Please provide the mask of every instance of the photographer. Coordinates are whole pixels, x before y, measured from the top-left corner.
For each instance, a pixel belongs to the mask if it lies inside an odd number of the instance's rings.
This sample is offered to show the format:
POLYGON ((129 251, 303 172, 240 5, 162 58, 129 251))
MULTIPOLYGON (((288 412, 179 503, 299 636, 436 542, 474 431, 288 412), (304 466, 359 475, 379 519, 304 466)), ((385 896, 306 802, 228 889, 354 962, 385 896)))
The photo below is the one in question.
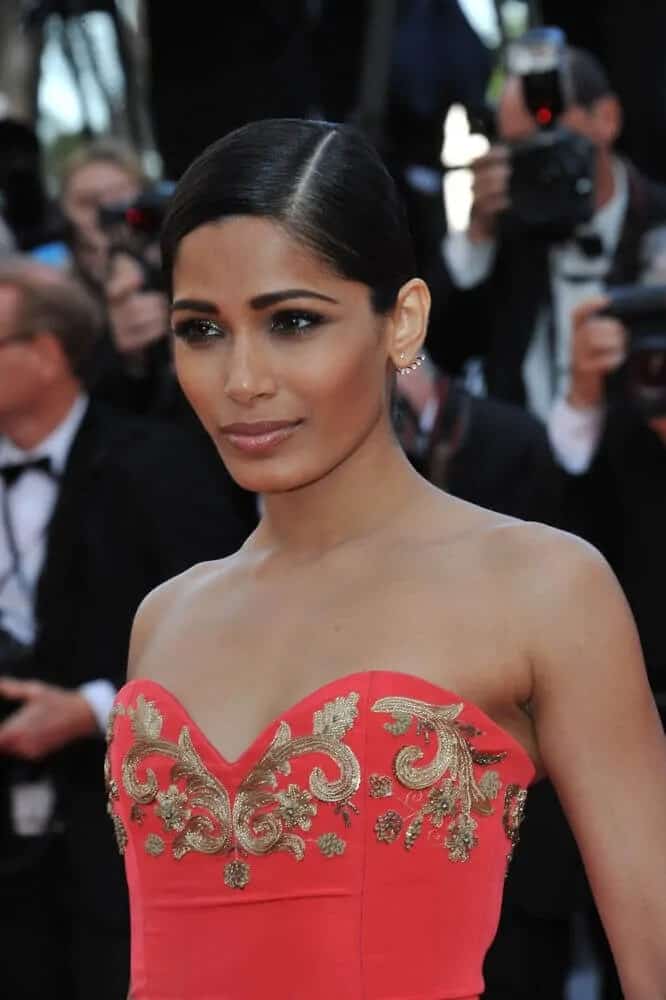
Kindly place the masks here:
MULTIPOLYGON (((567 526, 596 544, 611 562, 624 588, 637 621, 650 677, 659 702, 666 707, 666 634, 663 629, 662 570, 666 556, 666 532, 662 516, 666 501, 666 352, 662 346, 642 362, 637 353, 641 343, 624 323, 603 313, 609 304, 607 298, 597 298, 583 304, 574 312, 571 383, 567 396, 558 400, 549 418, 549 434, 556 457, 567 475, 566 508, 567 526), (650 385, 643 383, 649 368, 650 385)), ((664 331, 666 335, 666 306, 663 311, 664 331)))
MULTIPOLYGON (((482 357, 488 393, 526 406, 544 420, 556 396, 566 392, 571 312, 579 302, 602 292, 606 285, 633 282, 639 269, 639 245, 644 232, 666 217, 666 189, 650 183, 613 150, 622 126, 622 112, 605 73, 595 57, 581 50, 562 47, 554 73, 510 73, 498 103, 498 143, 474 165, 474 203, 468 232, 452 234, 445 240, 437 274, 433 276, 436 303, 428 347, 437 365, 458 372, 470 358, 482 357), (589 177, 584 168, 584 143, 591 149, 589 177)), ((526 35, 525 50, 533 48, 526 35)))

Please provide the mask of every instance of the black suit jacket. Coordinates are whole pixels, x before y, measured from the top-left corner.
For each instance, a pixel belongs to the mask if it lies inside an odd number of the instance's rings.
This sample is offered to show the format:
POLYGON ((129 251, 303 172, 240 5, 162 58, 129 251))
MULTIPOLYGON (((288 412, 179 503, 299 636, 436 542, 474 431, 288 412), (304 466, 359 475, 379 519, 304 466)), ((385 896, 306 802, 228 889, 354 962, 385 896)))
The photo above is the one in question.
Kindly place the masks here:
POLYGON ((618 401, 610 406, 600 446, 588 472, 581 476, 565 476, 565 506, 566 526, 598 547, 610 562, 619 579, 635 616, 652 687, 662 699, 666 696, 666 631, 664 627, 663 581, 666 564, 666 448, 656 433, 652 431, 640 413, 628 402, 618 401))
MULTIPOLYGON (((176 427, 125 416, 92 402, 72 445, 47 539, 47 557, 37 590, 38 633, 32 659, 23 665, 23 675, 71 688, 93 679, 107 678, 119 687, 124 681, 131 624, 138 604, 153 587, 200 561, 223 557, 238 549, 253 526, 244 498, 232 483, 221 462, 198 435, 190 435, 176 427)), ((56 783, 59 817, 70 847, 79 906, 94 919, 120 929, 127 924, 124 880, 106 811, 102 772, 105 741, 98 736, 73 743, 43 764, 56 783)), ((39 845, 11 838, 6 817, 1 874, 16 878, 39 857, 39 845)))
MULTIPOLYGON (((535 327, 539 311, 549 300, 548 246, 544 242, 511 228, 506 219, 499 233, 495 264, 488 280, 469 290, 457 290, 441 256, 436 261, 429 281, 433 294, 433 307, 427 346, 435 362, 446 371, 458 372, 467 359, 478 356, 483 357, 489 394, 523 405, 525 401, 522 367, 535 327)), ((607 282, 608 286, 630 283, 637 279, 640 269, 639 252, 642 238, 649 229, 666 219, 666 187, 652 183, 629 165, 629 200, 621 235, 607 282)))

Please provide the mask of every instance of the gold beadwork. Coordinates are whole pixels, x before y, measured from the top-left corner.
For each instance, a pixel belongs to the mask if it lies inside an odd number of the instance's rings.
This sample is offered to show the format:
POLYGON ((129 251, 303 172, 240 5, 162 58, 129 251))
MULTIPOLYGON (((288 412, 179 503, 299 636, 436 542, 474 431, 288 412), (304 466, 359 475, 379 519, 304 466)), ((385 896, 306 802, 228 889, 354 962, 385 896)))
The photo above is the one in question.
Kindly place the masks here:
POLYGON ((343 854, 346 848, 346 842, 335 833, 329 832, 321 835, 317 840, 317 844, 321 852, 324 856, 329 858, 343 854))
POLYGON ((394 810, 389 810, 377 818, 375 825, 375 832, 378 841, 386 843, 393 843, 400 833, 403 823, 401 816, 394 810))
POLYGON ((393 787, 392 779, 388 776, 379 774, 371 774, 368 779, 369 783, 369 793, 371 797, 376 799, 389 797, 392 795, 393 787))
POLYGON ((158 857, 165 851, 165 843, 162 837, 156 834, 149 834, 146 838, 144 844, 145 849, 148 854, 154 857, 158 857))
POLYGON ((128 836, 124 825, 120 817, 111 810, 110 814, 113 824, 116 841, 119 852, 121 856, 124 855, 128 841, 128 836))
POLYGON ((460 796, 459 790, 453 784, 452 779, 446 779, 442 785, 432 788, 428 796, 428 801, 423 810, 424 815, 428 815, 432 824, 441 828, 444 818, 453 814, 460 796))
POLYGON ((286 791, 278 792, 276 797, 280 805, 278 811, 284 823, 285 827, 290 828, 298 827, 307 832, 311 828, 312 818, 317 814, 317 807, 312 801, 312 795, 307 791, 301 789, 295 784, 290 784, 286 791))
POLYGON ((511 847, 506 860, 511 862, 515 848, 519 842, 520 836, 519 831, 524 815, 527 796, 527 791, 516 784, 509 784, 506 789, 505 794, 503 817, 503 826, 511 847))
MULTIPOLYGON (((152 804, 166 831, 177 833, 170 846, 176 860, 191 851, 210 854, 224 853, 235 848, 254 857, 284 850, 300 861, 305 854, 305 842, 293 829, 309 830, 319 803, 334 805, 347 826, 351 823, 351 813, 357 811, 351 799, 360 787, 360 768, 357 758, 343 740, 357 718, 358 693, 354 692, 329 702, 313 714, 313 732, 310 736, 294 737, 288 724, 282 720, 268 749, 241 784, 233 806, 226 788, 206 769, 193 746, 188 727, 182 727, 177 743, 162 738, 163 717, 156 704, 139 695, 135 706, 126 710, 135 740, 121 763, 122 783, 136 810, 152 804), (318 765, 309 774, 309 791, 293 783, 278 790, 278 775, 290 775, 292 759, 313 754, 326 756, 338 767, 339 777, 331 781, 318 765), (160 790, 155 772, 143 762, 154 754, 172 759, 169 787, 160 790)), ((241 889, 249 882, 250 868, 245 862, 235 861, 225 866, 225 884, 241 889)))
POLYGON ((449 853, 449 858, 455 862, 463 862, 468 860, 470 852, 479 843, 475 833, 478 825, 474 819, 461 813, 449 826, 449 831, 444 843, 449 853))
POLYGON ((483 794, 489 799, 496 799, 502 786, 502 783, 498 774, 496 771, 488 771, 483 775, 479 781, 479 787, 483 794))
POLYGON ((187 808, 188 798, 187 794, 180 791, 178 786, 171 784, 166 792, 158 792, 156 796, 157 804, 154 811, 157 816, 162 819, 165 830, 170 830, 179 832, 183 830, 191 815, 191 810, 187 808))
POLYGON ((106 734, 107 749, 105 755, 103 772, 107 795, 107 812, 112 820, 116 842, 120 855, 124 855, 128 840, 126 829, 121 819, 115 814, 114 803, 119 797, 119 791, 117 780, 112 776, 111 769, 110 750, 114 735, 114 727, 116 718, 124 713, 124 708, 120 703, 115 703, 112 708, 107 721, 106 734))
POLYGON ((412 715, 405 713, 393 712, 393 721, 384 723, 384 729, 394 736, 403 735, 408 731, 412 724, 412 715))
POLYGON ((130 814, 130 819, 134 822, 140 825, 143 823, 144 815, 144 811, 140 806, 135 803, 133 803, 131 807, 130 814))
POLYGON ((423 824, 423 820, 422 816, 417 816, 409 825, 405 835, 405 846, 407 850, 411 850, 422 831, 423 824))
POLYGON ((250 881, 250 868, 247 863, 235 860, 227 864, 224 869, 224 881, 227 886, 234 889, 244 889, 250 881))

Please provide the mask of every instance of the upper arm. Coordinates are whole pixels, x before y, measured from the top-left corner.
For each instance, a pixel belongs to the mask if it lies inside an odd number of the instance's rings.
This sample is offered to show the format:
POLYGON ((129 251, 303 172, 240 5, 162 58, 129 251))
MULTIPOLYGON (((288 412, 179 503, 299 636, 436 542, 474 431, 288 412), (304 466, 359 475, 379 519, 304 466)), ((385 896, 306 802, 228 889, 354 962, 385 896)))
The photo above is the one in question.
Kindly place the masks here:
POLYGON ((592 548, 568 536, 556 535, 547 541, 540 562, 545 580, 529 600, 530 656, 534 671, 533 708, 540 751, 578 842, 596 901, 614 951, 627 997, 666 996, 666 962, 663 955, 663 940, 666 933, 666 872, 664 840, 666 833, 666 746, 663 730, 647 680, 638 635, 621 587, 603 559, 592 548))

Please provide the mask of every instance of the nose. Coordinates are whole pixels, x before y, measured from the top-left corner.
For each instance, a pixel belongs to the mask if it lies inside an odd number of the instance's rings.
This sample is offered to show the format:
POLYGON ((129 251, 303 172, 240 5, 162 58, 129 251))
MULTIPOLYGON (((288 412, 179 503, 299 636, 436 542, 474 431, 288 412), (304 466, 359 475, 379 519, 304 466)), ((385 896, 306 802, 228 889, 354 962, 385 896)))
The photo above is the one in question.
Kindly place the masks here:
POLYGON ((276 390, 276 381, 267 351, 251 336, 237 336, 234 340, 228 360, 225 382, 225 391, 229 398, 240 404, 246 405, 259 398, 273 397, 276 390))

